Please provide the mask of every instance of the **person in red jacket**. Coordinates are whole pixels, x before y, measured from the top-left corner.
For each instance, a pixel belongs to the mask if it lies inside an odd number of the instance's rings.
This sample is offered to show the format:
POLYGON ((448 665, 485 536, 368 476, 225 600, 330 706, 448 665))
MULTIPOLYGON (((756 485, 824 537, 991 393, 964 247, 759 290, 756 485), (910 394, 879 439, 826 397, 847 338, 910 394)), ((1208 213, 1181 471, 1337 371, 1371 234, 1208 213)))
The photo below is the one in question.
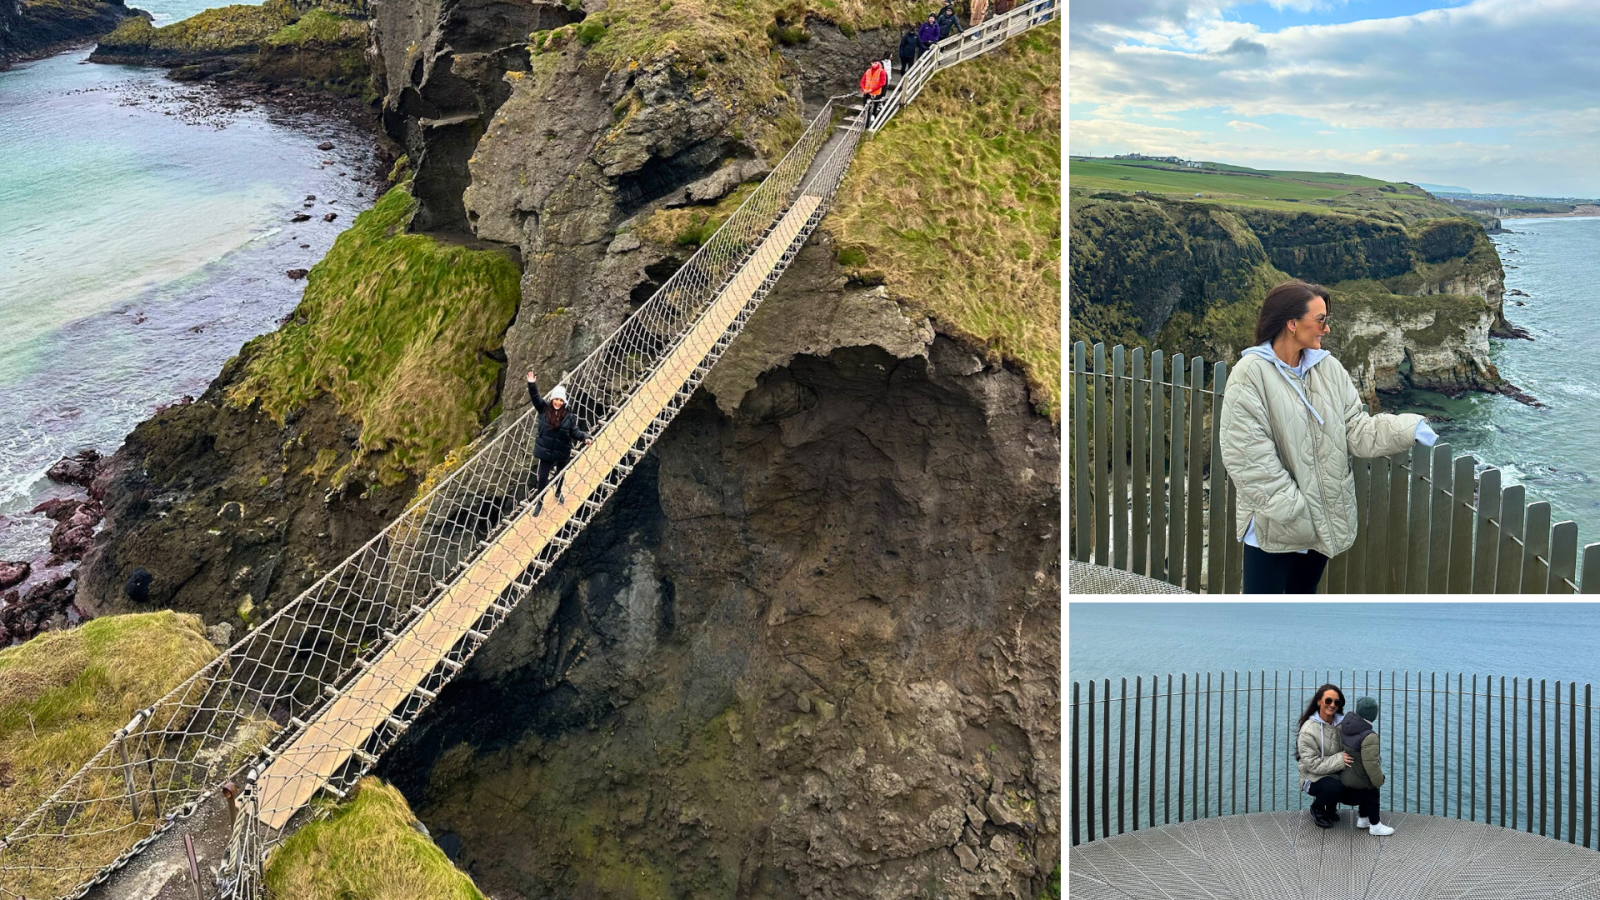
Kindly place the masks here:
POLYGON ((888 74, 881 61, 874 60, 860 79, 860 86, 863 96, 863 104, 866 108, 864 112, 869 115, 875 105, 880 99, 888 81, 888 74))

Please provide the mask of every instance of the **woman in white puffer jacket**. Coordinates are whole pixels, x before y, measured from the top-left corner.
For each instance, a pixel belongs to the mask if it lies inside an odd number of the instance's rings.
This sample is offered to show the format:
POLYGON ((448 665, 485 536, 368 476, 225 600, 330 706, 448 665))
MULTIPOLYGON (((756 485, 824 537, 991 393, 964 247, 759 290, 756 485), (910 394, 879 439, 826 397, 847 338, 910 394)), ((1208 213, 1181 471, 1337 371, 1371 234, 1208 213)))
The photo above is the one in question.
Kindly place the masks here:
POLYGON ((1407 449, 1415 440, 1431 446, 1437 438, 1420 415, 1369 414, 1345 368, 1320 346, 1327 332, 1330 297, 1326 288, 1297 280, 1276 286, 1265 298, 1255 329, 1256 345, 1246 349, 1228 379, 1222 406, 1220 438, 1222 461, 1238 492, 1238 535, 1243 544, 1243 592, 1248 593, 1314 593, 1328 560, 1353 545, 1358 525, 1354 480, 1348 456, 1382 457, 1407 449))

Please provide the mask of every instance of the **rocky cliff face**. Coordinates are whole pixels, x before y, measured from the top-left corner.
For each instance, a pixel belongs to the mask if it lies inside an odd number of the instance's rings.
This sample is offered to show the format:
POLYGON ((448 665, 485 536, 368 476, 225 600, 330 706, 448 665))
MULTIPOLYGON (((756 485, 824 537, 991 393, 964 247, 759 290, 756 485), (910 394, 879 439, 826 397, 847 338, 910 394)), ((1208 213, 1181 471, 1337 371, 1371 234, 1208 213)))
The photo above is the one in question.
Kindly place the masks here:
POLYGON ((162 411, 136 428, 111 460, 95 490, 105 492, 106 524, 77 572, 79 606, 100 615, 167 607, 200 614, 209 624, 226 623, 238 628, 253 624, 292 599, 401 512, 414 491, 416 481, 332 491, 318 456, 349 458, 359 447, 360 426, 339 415, 332 399, 324 394, 281 426, 256 409, 239 409, 226 403, 224 395, 242 374, 247 355, 234 358, 198 400, 162 411), (147 605, 134 605, 124 594, 124 583, 133 569, 143 567, 153 575, 147 605))
POLYGON ((528 71, 527 39, 530 32, 557 27, 583 17, 581 9, 554 2, 508 2, 504 0, 409 0, 377 4, 372 43, 385 132, 405 149, 417 174, 413 188, 421 207, 412 227, 417 230, 470 233, 461 196, 470 180, 468 161, 495 111, 512 93, 504 75, 528 71))
POLYGON ((136 13, 121 0, 32 0, 0 0, 0 69, 6 68, 10 62, 47 54, 110 32, 124 19, 136 13))
POLYGON ((945 338, 877 292, 845 286, 826 245, 808 247, 709 381, 602 517, 383 766, 482 886, 500 896, 913 897, 936 885, 949 896, 1036 898, 1059 850, 1059 441, 1050 423, 1030 410, 1023 379, 945 338))
POLYGON ((1444 391, 1474 390, 1501 391, 1508 387, 1489 359, 1488 338, 1513 334, 1503 315, 1503 270, 1489 238, 1475 221, 1457 218, 1393 221, 1341 211, 1289 212, 1267 209, 1225 210, 1214 205, 1150 199, 1073 198, 1069 302, 1076 339, 1155 346, 1230 361, 1253 340, 1254 322, 1266 290, 1290 277, 1321 283, 1333 291, 1333 331, 1326 345, 1338 355, 1371 405, 1378 391, 1398 390, 1406 378, 1415 386, 1444 391))

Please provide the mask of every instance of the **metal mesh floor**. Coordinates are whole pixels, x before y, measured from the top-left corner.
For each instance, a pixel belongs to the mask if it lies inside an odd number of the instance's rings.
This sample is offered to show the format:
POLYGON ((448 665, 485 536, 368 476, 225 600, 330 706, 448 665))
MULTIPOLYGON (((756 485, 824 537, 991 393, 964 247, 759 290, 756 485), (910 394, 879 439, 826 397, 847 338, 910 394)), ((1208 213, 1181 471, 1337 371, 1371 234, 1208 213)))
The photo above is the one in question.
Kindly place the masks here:
POLYGON ((1308 811, 1274 812, 1222 817, 1132 832, 1083 844, 1068 851, 1069 895, 1077 900, 1166 900, 1170 898, 1274 900, 1544 900, 1600 900, 1600 853, 1552 839, 1475 822, 1385 811, 1383 821, 1396 829, 1394 835, 1378 839, 1355 827, 1355 809, 1341 808, 1341 823, 1328 830, 1315 827, 1308 811))
POLYGON ((1189 592, 1163 581, 1121 570, 1075 561, 1069 561, 1068 580, 1068 593, 1097 594, 1185 594, 1189 592))

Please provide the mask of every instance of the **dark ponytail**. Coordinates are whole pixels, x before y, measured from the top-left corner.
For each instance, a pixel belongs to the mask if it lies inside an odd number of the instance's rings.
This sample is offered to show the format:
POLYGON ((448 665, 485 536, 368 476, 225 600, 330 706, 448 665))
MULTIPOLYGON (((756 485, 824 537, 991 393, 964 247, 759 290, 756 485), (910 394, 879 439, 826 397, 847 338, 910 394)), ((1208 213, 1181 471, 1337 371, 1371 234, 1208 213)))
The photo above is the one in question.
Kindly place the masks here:
POLYGON ((1255 328, 1255 345, 1274 341, 1289 323, 1306 315, 1311 299, 1321 297, 1331 310, 1331 298, 1327 289, 1319 285, 1292 279, 1272 289, 1265 298, 1255 328))

